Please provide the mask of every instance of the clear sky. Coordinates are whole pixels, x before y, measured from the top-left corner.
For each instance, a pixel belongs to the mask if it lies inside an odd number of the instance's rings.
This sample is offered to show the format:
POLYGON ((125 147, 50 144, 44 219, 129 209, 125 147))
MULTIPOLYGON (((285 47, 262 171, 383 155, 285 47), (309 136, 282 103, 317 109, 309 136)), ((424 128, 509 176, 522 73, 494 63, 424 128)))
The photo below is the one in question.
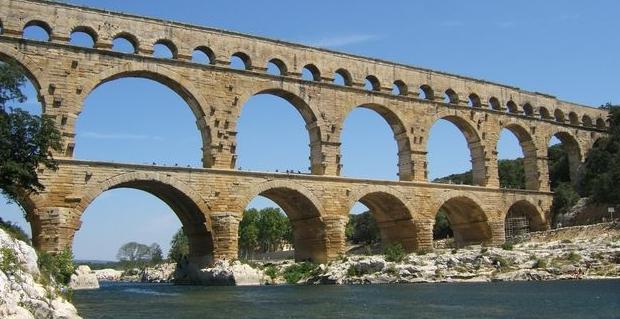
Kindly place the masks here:
MULTIPOLYGON (((195 0, 155 1, 75 0, 71 3, 168 19, 297 42, 469 76, 551 94, 565 100, 595 106, 608 102, 620 102, 620 38, 619 1, 440 1, 394 1, 387 3, 372 1, 201 1, 195 0)), ((100 86, 87 99, 77 124, 76 158, 94 160, 200 166, 201 142, 192 113, 182 99, 163 85, 145 79, 120 79, 100 86)), ((77 259, 114 259, 118 247, 127 241, 158 242, 166 251, 172 234, 181 226, 174 213, 160 200, 142 191, 119 189, 104 193, 93 202, 82 217, 83 224, 74 241, 74 252, 77 259)), ((306 171, 309 165, 308 137, 303 120, 291 105, 277 97, 255 96, 244 105, 238 125, 238 166, 244 169, 275 171, 288 169, 306 171)), ((396 180, 396 145, 387 123, 377 113, 361 108, 355 110, 347 117, 342 135, 343 176, 396 180)), ((430 177, 434 178, 470 170, 469 152, 462 134, 450 123, 440 121, 433 127, 428 144, 430 177)), ((522 155, 517 140, 511 133, 503 132, 498 148, 500 158, 515 158, 522 155)), ((17 222, 30 229, 16 205, 1 205, 0 217, 17 222)), ((29 87, 30 100, 23 106, 34 112, 41 112, 33 91, 29 87)), ((258 198, 249 205, 256 207, 274 205, 267 200, 258 198)), ((365 209, 358 205, 356 212, 365 209)))

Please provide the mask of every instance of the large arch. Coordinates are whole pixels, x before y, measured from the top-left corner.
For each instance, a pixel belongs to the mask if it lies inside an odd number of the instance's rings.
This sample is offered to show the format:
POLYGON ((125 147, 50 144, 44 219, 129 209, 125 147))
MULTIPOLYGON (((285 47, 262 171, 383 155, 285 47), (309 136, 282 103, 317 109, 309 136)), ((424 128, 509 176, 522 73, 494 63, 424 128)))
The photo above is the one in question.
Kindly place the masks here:
POLYGON ((524 157, 523 162, 525 177, 525 188, 528 190, 538 190, 540 187, 537 165, 537 149, 534 140, 529 132, 521 124, 511 123, 503 126, 503 129, 506 129, 516 136, 521 147, 524 157))
MULTIPOLYGON (((190 260, 200 263, 208 263, 212 261, 213 255, 213 241, 210 221, 208 217, 210 210, 205 200, 194 190, 189 186, 165 174, 153 173, 142 173, 136 172, 119 175, 93 184, 76 194, 69 197, 81 198, 75 209, 81 215, 91 203, 99 196, 106 191, 114 189, 127 188, 140 190, 153 195, 168 205, 178 217, 189 240, 190 252, 190 260)), ((81 226, 77 225, 76 230, 81 226)))
MULTIPOLYGON (((485 163, 485 149, 478 132, 474 126, 468 121, 460 116, 452 115, 438 117, 433 123, 433 124, 440 120, 445 120, 451 123, 459 129, 465 138, 470 154, 472 166, 472 179, 473 185, 480 186, 485 186, 487 182, 487 175, 485 163)), ((431 129, 429 127, 426 140, 428 150, 428 144, 430 140, 431 129)))
POLYGON ((519 200, 511 205, 507 211, 505 217, 505 232, 506 240, 509 240, 532 231, 540 231, 546 229, 546 219, 543 213, 533 204, 526 200, 519 200))
POLYGON ((188 81, 176 73, 152 64, 140 64, 128 63, 118 67, 110 69, 100 73, 98 77, 93 79, 85 79, 85 83, 83 87, 83 97, 80 103, 78 113, 82 109, 86 98, 98 87, 105 83, 122 78, 140 78, 152 80, 161 84, 171 89, 183 99, 190 108, 196 119, 197 128, 201 135, 203 150, 203 167, 210 167, 214 164, 214 159, 211 154, 211 135, 209 123, 204 109, 208 104, 202 95, 198 94, 199 90, 188 81))
POLYGON ((562 144, 562 146, 568 157, 569 174, 571 183, 576 184, 577 182, 579 170, 583 161, 583 155, 580 144, 576 138, 570 132, 559 130, 561 131, 552 132, 550 136, 546 139, 547 143, 547 147, 551 143, 551 139, 554 137, 558 139, 562 144))
POLYGON ((478 201, 464 194, 455 194, 451 197, 437 205, 433 211, 437 213, 442 210, 446 213, 450 226, 453 232, 456 246, 460 247, 472 244, 479 244, 490 243, 492 240, 492 231, 488 222, 488 218, 478 201))
POLYGON ((349 197, 349 210, 351 210, 356 202, 360 202, 368 208, 375 219, 379 228, 381 235, 381 243, 384 245, 399 243, 408 253, 418 249, 417 230, 414 220, 414 211, 403 194, 388 187, 378 186, 370 186, 358 190, 352 193, 349 197))
POLYGON ((21 67, 26 77, 33 85, 37 93, 42 109, 42 113, 45 113, 46 109, 46 102, 42 93, 42 88, 47 86, 46 77, 44 74, 39 72, 41 69, 32 59, 25 55, 14 50, 4 50, 6 49, 0 45, 0 61, 7 63, 14 63, 21 67))
POLYGON ((240 208, 242 210, 247 207, 251 200, 257 196, 262 196, 267 198, 274 202, 281 207, 289 219, 292 227, 295 252, 295 260, 299 261, 310 260, 316 262, 323 262, 327 260, 328 246, 326 230, 326 226, 323 220, 322 215, 323 209, 319 201, 314 194, 302 186, 294 182, 276 181, 271 181, 252 186, 244 194, 240 208))
MULTIPOLYGON (((374 103, 367 103, 365 104, 361 104, 351 110, 349 113, 353 111, 356 108, 362 108, 372 110, 382 117, 388 124, 392 132, 397 145, 397 149, 398 163, 397 161, 399 179, 407 181, 413 179, 413 166, 411 144, 406 127, 399 114, 390 108, 380 104, 374 103)), ((343 118, 340 127, 344 128, 344 124, 349 114, 343 118)))
POLYGON ((309 157, 310 161, 310 170, 312 174, 319 175, 323 175, 324 173, 322 149, 321 126, 317 117, 318 111, 314 108, 302 98, 295 94, 281 88, 265 88, 253 93, 246 95, 237 103, 242 106, 238 109, 237 119, 240 118, 242 109, 252 96, 265 95, 272 95, 283 99, 293 106, 298 112, 304 121, 306 130, 308 131, 310 153, 309 157))

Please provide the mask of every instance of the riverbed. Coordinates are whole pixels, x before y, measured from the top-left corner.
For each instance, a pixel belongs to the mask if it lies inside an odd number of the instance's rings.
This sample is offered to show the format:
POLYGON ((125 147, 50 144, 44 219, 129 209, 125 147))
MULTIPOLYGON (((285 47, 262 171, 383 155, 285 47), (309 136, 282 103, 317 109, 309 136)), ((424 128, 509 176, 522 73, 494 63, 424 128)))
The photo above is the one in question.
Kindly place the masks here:
POLYGON ((108 319, 137 318, 313 318, 562 318, 620 318, 620 280, 577 280, 572 281, 518 282, 408 284, 354 285, 333 286, 329 285, 310 285, 235 287, 176 286, 167 284, 123 283, 103 283, 99 290, 76 291, 72 302, 84 318, 108 319))

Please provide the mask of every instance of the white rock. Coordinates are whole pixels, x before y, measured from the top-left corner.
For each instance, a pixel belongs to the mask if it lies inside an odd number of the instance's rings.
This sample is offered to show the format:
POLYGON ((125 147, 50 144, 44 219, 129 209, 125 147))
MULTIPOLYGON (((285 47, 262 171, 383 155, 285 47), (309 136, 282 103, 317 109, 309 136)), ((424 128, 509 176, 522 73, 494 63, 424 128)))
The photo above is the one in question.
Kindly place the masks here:
POLYGON ((69 284, 69 287, 74 290, 99 289, 99 283, 96 275, 88 266, 84 265, 80 265, 71 276, 69 284))

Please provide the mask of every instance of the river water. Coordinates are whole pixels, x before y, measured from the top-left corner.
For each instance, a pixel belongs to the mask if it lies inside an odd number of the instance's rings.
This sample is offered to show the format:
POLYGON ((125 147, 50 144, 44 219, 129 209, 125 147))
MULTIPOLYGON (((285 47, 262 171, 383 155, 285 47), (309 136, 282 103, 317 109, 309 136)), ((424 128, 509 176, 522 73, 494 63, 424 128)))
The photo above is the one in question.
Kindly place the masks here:
POLYGON ((73 300, 79 312, 85 318, 168 318, 379 318, 611 318, 620 318, 620 280, 597 280, 593 281, 563 281, 529 282, 407 284, 324 286, 201 287, 197 286, 176 286, 167 284, 103 283, 100 290, 76 291, 73 300))

